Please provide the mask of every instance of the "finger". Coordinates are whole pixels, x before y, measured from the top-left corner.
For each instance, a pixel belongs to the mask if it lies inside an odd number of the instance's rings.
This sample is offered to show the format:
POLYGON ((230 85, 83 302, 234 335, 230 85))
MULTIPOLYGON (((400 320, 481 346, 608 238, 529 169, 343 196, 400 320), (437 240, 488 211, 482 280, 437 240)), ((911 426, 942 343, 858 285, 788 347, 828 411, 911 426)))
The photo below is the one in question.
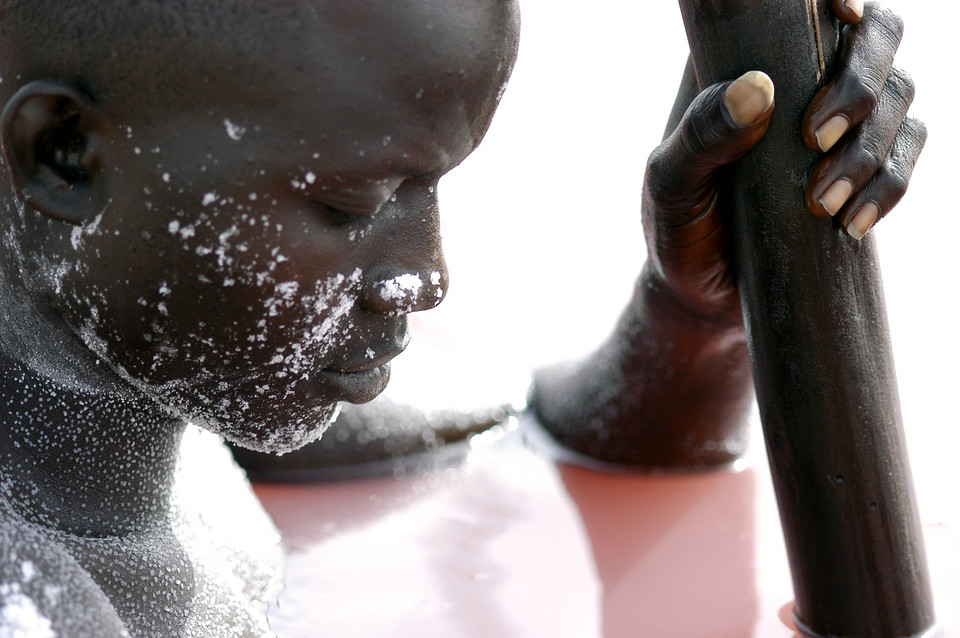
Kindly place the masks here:
POLYGON ((847 24, 856 24, 861 21, 863 14, 863 0, 831 0, 831 4, 834 15, 841 21, 847 24))
POLYGON ((865 119, 878 103, 892 66, 894 57, 903 33, 903 22, 895 13, 869 4, 865 9, 862 23, 844 28, 841 43, 841 55, 837 65, 839 73, 815 95, 804 116, 802 132, 806 145, 814 150, 827 151, 846 133, 865 119))
POLYGON ((851 199, 838 216, 841 227, 854 239, 860 239, 899 202, 905 193, 918 158, 925 142, 927 133, 925 125, 921 122, 909 117, 901 126, 886 160, 867 185, 851 199))
POLYGON ((878 106, 846 142, 834 148, 812 171, 805 194, 807 208, 816 215, 823 217, 832 216, 841 210, 850 196, 861 190, 884 163, 899 132, 915 93, 914 83, 906 73, 893 68, 878 106))
POLYGON ((666 209, 675 210, 680 218, 670 220, 671 225, 688 223, 708 207, 715 191, 713 178, 718 168, 736 160, 753 147, 766 131, 773 106, 774 91, 772 82, 766 74, 754 71, 745 74, 733 82, 715 85, 705 90, 694 99, 677 128, 652 154, 647 169, 646 183, 647 193, 661 210, 666 209))

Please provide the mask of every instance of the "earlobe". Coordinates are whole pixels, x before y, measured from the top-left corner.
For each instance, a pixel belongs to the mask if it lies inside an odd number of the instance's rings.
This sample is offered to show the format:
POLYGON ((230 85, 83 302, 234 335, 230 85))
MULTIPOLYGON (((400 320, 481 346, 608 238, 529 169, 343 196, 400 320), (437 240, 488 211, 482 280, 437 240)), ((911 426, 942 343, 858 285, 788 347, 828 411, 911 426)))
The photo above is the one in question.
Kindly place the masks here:
POLYGON ((0 140, 12 187, 18 198, 30 207, 51 218, 74 225, 81 225, 96 216, 102 208, 101 140, 105 131, 103 119, 90 98, 73 86, 58 81, 40 80, 31 82, 20 88, 6 103, 0 119, 0 140))

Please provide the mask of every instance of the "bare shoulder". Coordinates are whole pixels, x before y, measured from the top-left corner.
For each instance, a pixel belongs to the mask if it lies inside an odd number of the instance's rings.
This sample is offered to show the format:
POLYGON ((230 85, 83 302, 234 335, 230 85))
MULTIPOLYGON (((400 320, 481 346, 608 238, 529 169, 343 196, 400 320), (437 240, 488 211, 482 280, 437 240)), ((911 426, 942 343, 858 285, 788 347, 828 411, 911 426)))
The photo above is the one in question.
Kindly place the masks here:
POLYGON ((0 635, 29 636, 36 638, 52 638, 56 636, 69 636, 73 638, 111 638, 129 635, 109 600, 93 580, 61 545, 28 525, 0 513, 0 635))

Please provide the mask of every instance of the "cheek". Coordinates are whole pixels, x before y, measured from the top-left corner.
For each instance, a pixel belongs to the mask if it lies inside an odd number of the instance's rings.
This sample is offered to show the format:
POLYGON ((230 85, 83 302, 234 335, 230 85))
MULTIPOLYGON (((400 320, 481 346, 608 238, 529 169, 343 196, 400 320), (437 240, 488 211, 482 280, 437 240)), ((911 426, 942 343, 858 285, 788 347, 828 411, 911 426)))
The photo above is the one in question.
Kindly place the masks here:
POLYGON ((247 343, 246 353, 254 355, 262 368, 265 363, 277 378, 306 378, 324 367, 324 363, 350 342, 356 329, 353 317, 362 279, 362 271, 357 267, 348 275, 339 273, 314 282, 311 290, 303 291, 295 279, 273 284, 272 290, 265 291, 251 308, 251 316, 241 338, 247 343))
MULTIPOLYGON (((86 344, 122 374, 158 398, 195 414, 222 405, 220 420, 233 410, 248 411, 251 403, 293 401, 297 382, 315 374, 353 340, 355 308, 363 272, 349 261, 344 250, 303 241, 302 234, 262 218, 238 217, 237 222, 224 224, 214 217, 200 217, 191 223, 176 221, 138 241, 120 242, 107 235, 78 247, 78 258, 62 281, 66 313, 86 344)), ((315 399, 307 393, 300 392, 301 404, 315 399)))

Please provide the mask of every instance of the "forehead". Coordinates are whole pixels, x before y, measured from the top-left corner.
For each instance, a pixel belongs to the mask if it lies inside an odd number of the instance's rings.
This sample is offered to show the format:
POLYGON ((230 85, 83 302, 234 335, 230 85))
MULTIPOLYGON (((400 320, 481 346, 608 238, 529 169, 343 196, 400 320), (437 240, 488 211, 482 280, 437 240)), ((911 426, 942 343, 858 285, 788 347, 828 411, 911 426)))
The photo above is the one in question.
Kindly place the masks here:
POLYGON ((345 171, 351 161, 361 165, 372 147, 378 147, 383 161, 400 166, 408 162, 416 172, 427 172, 460 162, 479 142, 489 124, 516 55, 517 21, 515 5, 505 0, 352 0, 348 2, 299 3, 304 10, 276 16, 260 29, 261 38, 249 38, 250 49, 234 52, 243 66, 223 63, 192 76, 199 99, 209 98, 227 118, 246 129, 276 135, 278 143, 335 151, 345 171))

